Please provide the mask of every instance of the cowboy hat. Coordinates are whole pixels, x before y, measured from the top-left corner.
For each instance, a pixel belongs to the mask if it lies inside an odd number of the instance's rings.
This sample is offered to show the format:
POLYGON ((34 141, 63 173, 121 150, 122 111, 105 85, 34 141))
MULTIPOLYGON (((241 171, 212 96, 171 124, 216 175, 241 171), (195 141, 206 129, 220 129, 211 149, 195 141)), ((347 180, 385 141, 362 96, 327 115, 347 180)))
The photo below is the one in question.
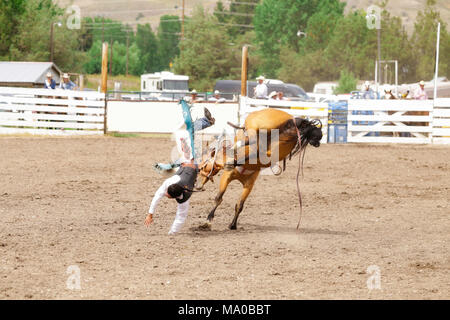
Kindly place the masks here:
POLYGON ((255 79, 258 80, 263 80, 264 82, 265 78, 265 77, 261 75, 255 79))
POLYGON ((272 91, 269 95, 269 98, 271 98, 277 95, 277 92, 276 91, 272 91))
POLYGON ((70 78, 68 74, 66 73, 64 73, 63 76, 63 78, 69 79, 70 78))
POLYGON ((52 77, 52 73, 50 72, 49 71, 46 75, 46 77, 52 77))
POLYGON ((425 83, 422 79, 419 83, 419 85, 425 85, 425 83))

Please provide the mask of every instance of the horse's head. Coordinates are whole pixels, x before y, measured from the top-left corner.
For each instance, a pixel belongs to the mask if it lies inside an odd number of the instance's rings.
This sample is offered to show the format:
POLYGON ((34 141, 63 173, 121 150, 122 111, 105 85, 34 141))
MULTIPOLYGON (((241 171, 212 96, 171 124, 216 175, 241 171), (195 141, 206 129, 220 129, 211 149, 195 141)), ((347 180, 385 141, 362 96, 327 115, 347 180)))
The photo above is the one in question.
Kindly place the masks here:
POLYGON ((197 190, 202 190, 204 189, 204 185, 210 180, 210 181, 214 182, 213 177, 219 173, 223 168, 223 165, 222 165, 216 161, 215 160, 215 148, 203 155, 202 161, 200 166, 199 167, 199 173, 201 177, 201 183, 199 186, 195 186, 197 190))
POLYGON ((309 120, 300 118, 295 118, 296 125, 300 132, 303 141, 305 141, 305 147, 308 143, 315 147, 320 147, 320 142, 323 136, 322 129, 322 122, 318 119, 309 120))

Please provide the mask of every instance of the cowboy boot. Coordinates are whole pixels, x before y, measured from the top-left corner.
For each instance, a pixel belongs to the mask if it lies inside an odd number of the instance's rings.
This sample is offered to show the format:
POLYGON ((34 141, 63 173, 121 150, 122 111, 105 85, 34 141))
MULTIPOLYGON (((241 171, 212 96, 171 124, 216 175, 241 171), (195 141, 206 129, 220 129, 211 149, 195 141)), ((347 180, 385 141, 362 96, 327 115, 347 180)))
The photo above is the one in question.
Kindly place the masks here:
POLYGON ((207 120, 212 124, 216 123, 215 122, 215 120, 212 116, 210 112, 207 108, 204 108, 204 115, 207 120))

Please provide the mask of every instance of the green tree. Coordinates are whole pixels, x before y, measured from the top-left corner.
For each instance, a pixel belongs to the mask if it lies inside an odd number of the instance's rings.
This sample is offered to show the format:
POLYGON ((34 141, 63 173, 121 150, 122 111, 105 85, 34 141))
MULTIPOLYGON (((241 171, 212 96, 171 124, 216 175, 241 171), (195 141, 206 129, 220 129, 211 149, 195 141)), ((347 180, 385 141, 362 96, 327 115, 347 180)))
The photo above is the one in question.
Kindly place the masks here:
POLYGON ((128 25, 124 24, 120 21, 115 20, 107 18, 97 16, 92 18, 88 17, 83 18, 82 28, 83 34, 85 38, 86 44, 85 48, 87 51, 90 47, 89 44, 92 45, 94 41, 98 40, 102 40, 107 42, 116 41, 122 44, 127 44, 127 37, 130 37, 129 41, 132 42, 134 41, 133 37, 134 33, 132 27, 128 25))
POLYGON ((174 68, 176 73, 190 75, 191 86, 198 90, 212 90, 215 79, 221 79, 229 75, 232 66, 230 41, 224 26, 217 25, 218 21, 216 17, 205 13, 202 7, 196 7, 192 17, 185 27, 185 38, 180 43, 182 50, 179 57, 175 58, 174 68))
POLYGON ((345 71, 341 71, 341 72, 338 84, 334 91, 334 94, 347 94, 351 92, 352 91, 356 90, 357 80, 352 73, 344 70, 345 71))
MULTIPOLYGON (((17 32, 14 36, 12 43, 9 49, 9 57, 11 60, 30 61, 49 61, 50 55, 50 32, 51 24, 60 21, 67 21, 67 17, 64 14, 64 10, 60 8, 50 0, 29 0, 26 4, 25 10, 18 20, 17 32)), ((78 31, 68 29, 64 22, 61 27, 55 27, 54 32, 54 62, 64 70, 71 72, 81 72, 82 66, 85 56, 82 52, 78 51, 78 31)))
POLYGON ((260 0, 231 0, 230 2, 229 9, 226 9, 222 1, 218 1, 214 10, 214 14, 218 19, 219 23, 221 23, 227 26, 227 30, 232 39, 234 39, 239 35, 241 35, 252 29, 253 18, 255 11, 256 7, 260 2, 260 0))
MULTIPOLYGON (((401 18, 395 16, 391 16, 389 12, 385 9, 383 9, 381 17, 381 48, 382 60, 397 60, 399 65, 399 82, 404 83, 410 81, 414 81, 415 71, 414 50, 405 28, 402 24, 401 18)), ((394 74, 393 65, 387 65, 391 68, 389 74, 388 83, 394 83, 394 74)), ((374 71, 369 74, 374 78, 374 71)), ((375 33, 376 29, 371 31, 375 33)))
POLYGON ((84 71, 89 74, 98 74, 101 72, 102 60, 102 44, 101 40, 98 40, 93 43, 87 54, 87 60, 85 64, 84 65, 84 71))
POLYGON ((299 38, 299 47, 301 52, 309 52, 320 49, 325 49, 327 46, 330 40, 334 35, 336 25, 343 16, 345 3, 332 0, 322 0, 319 4, 315 13, 308 19, 305 31, 306 34, 299 38))
MULTIPOLYGON (((101 73, 102 61, 102 41, 97 39, 87 53, 88 57, 87 61, 84 65, 84 71, 89 74, 97 74, 101 73)), ((126 45, 116 41, 113 46, 112 75, 122 75, 126 73, 126 45)), ((140 75, 144 73, 142 64, 140 61, 140 53, 136 43, 134 43, 129 47, 128 54, 128 70, 131 75, 140 75)))
POLYGON ((416 75, 417 79, 429 80, 433 78, 435 70, 435 58, 437 31, 438 22, 441 22, 441 46, 440 50, 443 54, 440 55, 440 62, 439 64, 440 74, 444 74, 448 77, 450 77, 450 56, 448 53, 450 49, 450 38, 446 29, 446 25, 442 20, 439 11, 435 8, 436 0, 428 0, 424 10, 419 12, 417 16, 411 41, 413 45, 416 65, 416 75))
POLYGON ((249 31, 241 35, 237 35, 231 44, 230 48, 232 53, 231 60, 232 58, 230 72, 225 78, 235 80, 241 78, 242 58, 242 49, 244 45, 251 45, 248 57, 248 79, 253 79, 259 76, 258 70, 261 63, 261 57, 256 54, 251 54, 258 51, 258 47, 250 44, 254 43, 255 35, 254 31, 249 31))
POLYGON ((159 51, 159 44, 156 36, 152 30, 150 24, 140 25, 137 26, 136 41, 137 46, 141 54, 141 61, 143 65, 143 72, 148 73, 156 72, 161 70, 161 65, 159 51))
POLYGON ((316 50, 304 54, 300 54, 286 46, 281 49, 280 60, 282 65, 277 77, 287 83, 293 83, 297 84, 307 91, 311 91, 316 83, 324 80, 335 79, 335 75, 329 72, 334 68, 328 66, 328 62, 324 59, 324 50, 316 50))
POLYGON ((308 22, 313 15, 318 12, 322 12, 321 16, 315 18, 320 22, 324 21, 327 15, 338 16, 341 14, 344 6, 339 0, 287 0, 283 1, 271 0, 265 0, 256 7, 255 15, 253 20, 255 28, 256 39, 263 62, 261 69, 262 72, 271 77, 276 76, 278 70, 281 66, 280 59, 280 51, 282 47, 286 46, 299 53, 303 38, 298 36, 298 32, 305 32, 308 26, 308 22))
POLYGON ((133 75, 139 76, 144 73, 143 65, 142 64, 140 60, 141 54, 141 53, 136 43, 133 43, 129 48, 129 73, 133 75))
POLYGON ((225 7, 222 1, 220 0, 216 2, 216 4, 213 15, 217 18, 218 22, 224 24, 229 22, 231 16, 228 14, 227 13, 229 12, 225 7))
POLYGON ((348 70, 353 73, 356 77, 361 78, 367 77, 373 73, 376 57, 377 59, 377 43, 376 30, 369 30, 367 27, 366 13, 362 11, 356 11, 348 14, 337 22, 334 34, 324 52, 323 58, 328 62, 327 67, 329 67, 329 75, 335 79, 340 76, 340 70, 348 70))
POLYGON ((160 18, 160 22, 157 35, 158 35, 159 45, 160 64, 162 69, 168 69, 171 62, 173 62, 175 57, 179 55, 179 44, 181 28, 181 22, 178 16, 174 15, 165 15, 160 18))
POLYGON ((25 12, 26 0, 14 0, 10 1, 0 0, 0 27, 1 25, 0 34, 0 58, 3 56, 7 57, 14 36, 17 32, 20 16, 25 12))

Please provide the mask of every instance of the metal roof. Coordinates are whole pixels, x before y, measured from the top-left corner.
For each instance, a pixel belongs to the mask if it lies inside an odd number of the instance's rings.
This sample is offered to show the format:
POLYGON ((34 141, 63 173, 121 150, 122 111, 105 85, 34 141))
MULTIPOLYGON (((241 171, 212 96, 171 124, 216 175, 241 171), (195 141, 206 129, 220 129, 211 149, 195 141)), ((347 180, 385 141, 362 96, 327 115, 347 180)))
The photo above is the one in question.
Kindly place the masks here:
POLYGON ((53 79, 59 83, 61 71, 54 63, 50 62, 18 62, 0 61, 0 82, 5 83, 44 83, 46 76, 47 72, 51 72, 53 75, 53 79))

